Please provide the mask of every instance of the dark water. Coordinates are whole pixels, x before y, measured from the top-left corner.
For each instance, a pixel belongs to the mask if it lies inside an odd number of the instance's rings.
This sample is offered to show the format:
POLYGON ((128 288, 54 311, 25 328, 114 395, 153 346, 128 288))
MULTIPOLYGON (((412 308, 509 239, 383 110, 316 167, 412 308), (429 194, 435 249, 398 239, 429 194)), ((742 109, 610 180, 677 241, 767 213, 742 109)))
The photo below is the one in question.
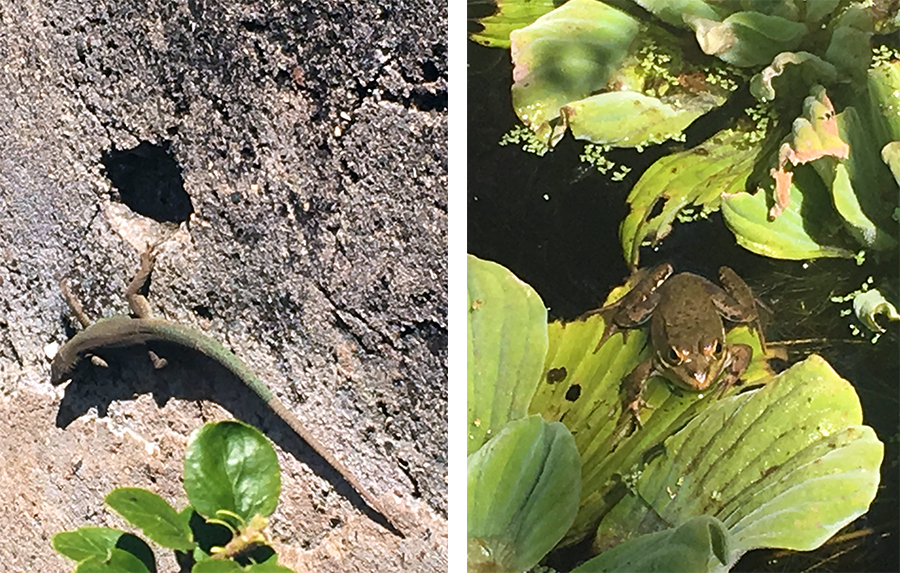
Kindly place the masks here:
MULTIPOLYGON (((598 173, 586 170, 578 160, 582 147, 568 135, 556 150, 541 159, 514 146, 501 147, 496 142, 517 123, 510 101, 511 68, 508 51, 484 48, 468 42, 468 249, 471 254, 503 264, 538 292, 554 317, 572 318, 599 305, 609 291, 628 274, 618 241, 618 226, 626 214, 625 197, 643 169, 660 155, 660 150, 647 150, 643 155, 628 151, 609 157, 635 168, 623 182, 613 183, 598 173)), ((877 264, 870 262, 860 269, 851 261, 814 261, 807 264, 771 260, 750 253, 737 246, 717 214, 706 221, 677 226, 656 252, 642 249, 642 266, 670 260, 678 270, 687 270, 711 277, 717 276, 717 268, 725 263, 735 269, 775 313, 767 330, 769 339, 807 341, 789 346, 789 364, 815 351, 824 356, 841 375, 854 383, 863 405, 866 424, 873 426, 886 449, 880 490, 868 513, 841 533, 856 531, 857 538, 827 544, 814 552, 790 553, 762 550, 749 553, 737 564, 735 571, 900 571, 898 524, 900 517, 898 446, 900 355, 896 322, 876 346, 849 335, 849 318, 839 318, 837 305, 827 301, 829 296, 853 291, 870 275, 892 278, 887 288, 896 295, 899 260, 895 252, 877 264)))

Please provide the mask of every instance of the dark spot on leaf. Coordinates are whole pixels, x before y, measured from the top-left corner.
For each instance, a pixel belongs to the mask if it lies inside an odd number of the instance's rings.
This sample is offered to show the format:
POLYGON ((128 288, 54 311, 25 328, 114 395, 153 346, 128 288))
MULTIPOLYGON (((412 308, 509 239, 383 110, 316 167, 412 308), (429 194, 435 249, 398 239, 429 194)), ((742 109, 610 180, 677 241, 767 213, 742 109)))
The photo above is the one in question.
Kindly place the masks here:
POLYGON ((548 371, 546 376, 548 384, 553 384, 561 381, 565 379, 567 375, 567 371, 565 367, 560 367, 558 368, 553 368, 548 371))
POLYGON ((581 386, 578 384, 573 384, 567 391, 565 397, 567 401, 573 402, 577 400, 580 396, 581 392, 581 386))

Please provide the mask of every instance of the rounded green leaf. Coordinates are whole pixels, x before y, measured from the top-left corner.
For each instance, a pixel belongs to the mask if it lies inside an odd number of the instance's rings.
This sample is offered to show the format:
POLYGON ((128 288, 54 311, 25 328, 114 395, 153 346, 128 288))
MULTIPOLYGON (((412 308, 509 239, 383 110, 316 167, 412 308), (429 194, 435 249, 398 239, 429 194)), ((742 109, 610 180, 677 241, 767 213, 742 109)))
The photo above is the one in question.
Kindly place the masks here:
POLYGON ((547 346, 547 315, 545 306, 535 291, 500 265, 468 255, 468 360, 467 443, 468 453, 474 452, 510 420, 524 417, 540 377, 547 346))
POLYGON ((684 428, 663 442, 658 454, 635 477, 632 489, 602 520, 596 538, 597 547, 607 547, 624 539, 682 523, 697 515, 714 516, 728 527, 732 542, 729 566, 750 549, 765 547, 812 550, 867 510, 877 491, 884 448, 870 427, 861 426, 862 410, 853 386, 839 376, 822 358, 814 355, 768 381, 762 389, 741 393, 717 402, 691 420, 684 428))
POLYGON ((187 520, 187 516, 180 514, 166 501, 156 494, 141 488, 117 488, 108 494, 105 500, 108 505, 134 526, 140 528, 147 537, 164 547, 181 551, 188 551, 196 547, 187 520))
POLYGON ((469 570, 486 572, 522 571, 536 564, 561 538, 571 524, 577 510, 580 491, 581 462, 572 436, 559 422, 548 423, 538 415, 507 423, 497 436, 467 459, 467 535, 469 539, 469 570))
POLYGON ((798 260, 833 257, 853 258, 853 252, 835 244, 832 235, 841 224, 830 204, 822 200, 824 196, 821 181, 814 176, 810 177, 804 166, 795 168, 789 203, 782 214, 770 221, 768 199, 765 192, 759 190, 754 194, 742 192, 727 195, 722 198, 721 208, 726 224, 735 235, 738 244, 754 253, 778 259, 798 260))
POLYGON ((195 563, 191 570, 191 573, 239 573, 245 570, 237 563, 231 560, 223 559, 209 559, 195 563))
POLYGON ((206 424, 192 434, 185 455, 184 487, 191 504, 197 512, 207 518, 215 517, 218 510, 226 510, 236 513, 248 522, 254 515, 268 516, 275 510, 280 492, 280 474, 276 453, 266 437, 252 426, 236 421, 206 424))
POLYGON ((716 56, 729 63, 741 67, 759 66, 769 63, 779 53, 793 51, 801 42, 808 32, 807 28, 804 24, 786 19, 757 12, 746 11, 732 14, 722 22, 696 17, 686 17, 685 19, 695 31, 698 43, 705 53, 716 56))
POLYGON ((292 570, 284 566, 277 564, 277 556, 273 556, 273 558, 261 563, 255 563, 248 566, 243 570, 247 573, 293 573, 292 570))
POLYGON ((142 561, 146 568, 151 571, 156 571, 155 558, 152 551, 144 540, 132 534, 115 529, 104 527, 83 527, 77 530, 68 532, 62 532, 54 536, 52 542, 53 548, 61 554, 75 561, 80 562, 90 558, 95 558, 101 561, 105 560, 112 549, 117 548, 132 554, 142 561))
POLYGON ((110 549, 108 556, 103 558, 99 557, 91 557, 79 563, 77 567, 74 569, 74 573, 150 573, 150 571, 142 561, 132 554, 121 549, 110 549))
POLYGON ((641 27, 638 21, 626 13, 596 0, 570 0, 561 7, 537 19, 533 24, 510 33, 511 53, 514 65, 512 94, 513 106, 522 122, 536 131, 548 134, 544 140, 549 141, 549 122, 559 116, 563 104, 582 99, 606 87, 609 78, 628 53, 628 49, 641 27))
POLYGON ((114 548, 120 537, 127 534, 120 530, 104 527, 83 527, 77 530, 58 533, 52 538, 52 546, 59 553, 75 561, 81 561, 89 557, 96 556, 105 557, 110 549, 114 548))
POLYGON ((687 571, 700 573, 714 570, 716 566, 726 565, 729 553, 729 533, 720 520, 707 516, 698 516, 690 519, 681 526, 641 536, 624 542, 579 566, 571 573, 595 573, 637 571, 687 571))
POLYGON ((596 144, 609 145, 620 147, 639 147, 660 143, 678 135, 696 119, 724 102, 725 98, 706 97, 692 99, 688 105, 671 105, 658 98, 647 96, 637 92, 624 90, 608 92, 571 102, 561 108, 564 121, 576 139, 586 140, 596 144))

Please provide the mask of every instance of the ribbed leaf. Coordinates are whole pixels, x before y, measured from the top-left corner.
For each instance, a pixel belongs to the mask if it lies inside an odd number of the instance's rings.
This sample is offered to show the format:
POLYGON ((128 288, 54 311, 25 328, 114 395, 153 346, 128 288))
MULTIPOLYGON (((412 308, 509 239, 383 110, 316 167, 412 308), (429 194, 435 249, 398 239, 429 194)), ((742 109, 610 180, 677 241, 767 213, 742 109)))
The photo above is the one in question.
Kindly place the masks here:
POLYGON ((534 290, 500 265, 468 255, 468 358, 467 445, 469 454, 477 450, 509 421, 524 417, 541 375, 541 370, 547 347, 547 314, 543 302, 534 290))

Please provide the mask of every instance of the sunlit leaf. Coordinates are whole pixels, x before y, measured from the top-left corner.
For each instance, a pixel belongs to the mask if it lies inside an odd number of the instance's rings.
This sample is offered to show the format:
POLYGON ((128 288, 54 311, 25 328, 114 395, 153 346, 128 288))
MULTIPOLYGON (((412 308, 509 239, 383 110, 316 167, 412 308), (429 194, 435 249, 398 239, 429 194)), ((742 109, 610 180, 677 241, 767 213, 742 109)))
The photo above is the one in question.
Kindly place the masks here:
POLYGON ((876 289, 872 289, 859 294, 853 299, 853 306, 854 312, 858 319, 868 328, 874 332, 884 332, 885 330, 876 320, 876 316, 881 315, 891 321, 900 321, 900 315, 894 305, 885 299, 883 295, 876 289))
POLYGON ((563 124, 568 126, 576 139, 586 140, 593 143, 613 145, 619 147, 639 147, 662 142, 678 135, 696 119, 724 102, 724 98, 707 97, 695 99, 690 107, 670 105, 658 98, 650 97, 631 91, 613 91, 569 103, 562 108, 563 124))
POLYGON ((534 290, 500 265, 468 255, 468 356, 467 447, 470 454, 479 448, 509 421, 523 417, 527 414, 527 408, 541 375, 541 370, 547 347, 547 314, 543 302, 534 290))
POLYGON ((868 426, 861 426, 862 410, 854 388, 819 357, 814 355, 775 377, 761 388, 732 396, 710 406, 664 442, 659 454, 634 476, 633 485, 615 508, 603 517, 596 540, 599 547, 608 547, 610 538, 632 537, 681 524, 697 514, 719 518, 729 530, 732 542, 729 566, 747 551, 760 547, 775 547, 799 550, 812 550, 868 509, 879 484, 883 445, 868 426))
POLYGON ((738 244, 755 253, 773 258, 795 260, 835 257, 852 258, 853 252, 835 242, 834 231, 843 225, 833 211, 821 182, 816 175, 803 167, 794 170, 794 179, 790 189, 790 202, 786 210, 775 220, 770 220, 766 193, 760 190, 754 194, 741 192, 723 196, 721 208, 726 224, 736 237, 738 244))
POLYGON ((678 527, 641 536, 624 542, 579 566, 571 573, 597 573, 633 571, 688 571, 698 573, 704 573, 711 570, 710 565, 711 561, 719 565, 726 565, 729 553, 729 535, 727 530, 719 520, 708 516, 696 516, 678 527))
POLYGON ((536 564, 559 540, 571 524, 577 509, 580 487, 580 460, 572 436, 560 422, 548 423, 537 415, 508 423, 490 442, 469 457, 467 463, 467 527, 469 572, 492 572, 523 571, 536 564))
POLYGON ((798 46, 808 31, 804 24, 780 17, 749 11, 730 14, 723 22, 688 15, 685 19, 695 31, 698 43, 705 53, 716 56, 726 62, 741 67, 764 65, 770 62, 779 53, 792 51, 798 46))
POLYGON ((736 130, 724 130, 695 148, 665 156, 649 167, 631 190, 627 199, 631 210, 620 226, 620 238, 626 261, 635 268, 639 263, 639 247, 646 242, 655 244, 668 235, 677 216, 685 209, 693 205, 708 213, 717 209, 722 193, 733 193, 743 190, 760 148, 760 143, 750 143, 743 132, 736 130), (661 210, 656 206, 663 201, 661 210))
POLYGON ((496 0, 496 13, 478 20, 483 29, 470 35, 470 39, 484 46, 499 48, 510 48, 509 34, 513 31, 529 25, 539 17, 553 10, 556 6, 554 0, 496 0))
POLYGON ((628 53, 629 47, 642 27, 638 21, 626 13, 595 0, 571 0, 559 8, 541 17, 532 24, 510 33, 511 53, 514 64, 512 93, 513 107, 523 123, 539 133, 545 141, 551 141, 551 121, 559 117, 561 108, 568 103, 582 99, 605 88, 610 77, 628 53))

